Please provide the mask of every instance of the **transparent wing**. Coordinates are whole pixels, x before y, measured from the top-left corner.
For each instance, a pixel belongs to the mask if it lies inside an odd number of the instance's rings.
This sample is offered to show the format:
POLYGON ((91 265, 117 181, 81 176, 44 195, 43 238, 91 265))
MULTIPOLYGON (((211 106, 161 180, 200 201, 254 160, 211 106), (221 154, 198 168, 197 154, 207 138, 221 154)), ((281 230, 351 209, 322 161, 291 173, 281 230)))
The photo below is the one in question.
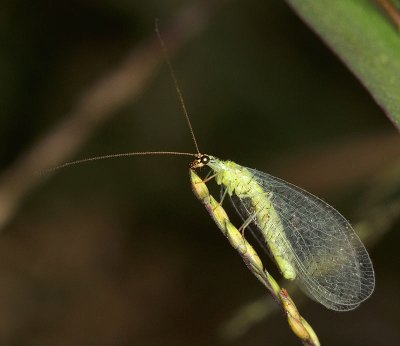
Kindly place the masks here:
MULTIPOLYGON (((261 230, 256 219, 253 223, 253 232, 258 236, 264 232, 271 232, 273 241, 278 244, 282 254, 292 265, 296 272, 296 277, 302 288, 310 297, 331 309, 342 311, 353 309, 370 296, 374 289, 375 281, 373 266, 364 246, 346 219, 332 207, 317 197, 298 187, 282 180, 253 169, 247 168, 267 195, 280 219, 280 224, 272 224, 268 230, 261 230), (277 227, 283 227, 284 232, 273 232, 277 227)), ((245 220, 256 212, 250 198, 240 198, 234 195, 231 200, 240 216, 245 220)), ((264 241, 262 245, 267 246, 264 241)))

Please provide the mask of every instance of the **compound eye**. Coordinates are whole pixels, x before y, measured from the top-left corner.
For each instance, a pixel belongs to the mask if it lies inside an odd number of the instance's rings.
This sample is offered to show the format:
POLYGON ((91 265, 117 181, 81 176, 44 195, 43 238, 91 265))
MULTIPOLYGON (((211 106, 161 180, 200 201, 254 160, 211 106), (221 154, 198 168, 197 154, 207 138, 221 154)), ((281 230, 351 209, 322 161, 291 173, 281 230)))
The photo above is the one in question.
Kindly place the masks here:
POLYGON ((209 156, 205 155, 204 154, 201 158, 201 163, 203 164, 207 164, 210 160, 209 156))

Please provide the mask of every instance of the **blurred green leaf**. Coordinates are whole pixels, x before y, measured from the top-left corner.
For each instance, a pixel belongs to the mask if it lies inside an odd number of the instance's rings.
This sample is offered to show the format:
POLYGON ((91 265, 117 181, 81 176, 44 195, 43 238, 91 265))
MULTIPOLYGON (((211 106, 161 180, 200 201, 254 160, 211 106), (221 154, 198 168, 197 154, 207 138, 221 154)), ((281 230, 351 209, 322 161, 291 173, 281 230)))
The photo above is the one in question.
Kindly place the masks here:
POLYGON ((293 8, 322 38, 338 55, 358 78, 371 94, 379 105, 384 109, 388 116, 396 126, 400 128, 400 33, 392 22, 374 0, 342 0, 338 1, 326 0, 286 0, 293 8))

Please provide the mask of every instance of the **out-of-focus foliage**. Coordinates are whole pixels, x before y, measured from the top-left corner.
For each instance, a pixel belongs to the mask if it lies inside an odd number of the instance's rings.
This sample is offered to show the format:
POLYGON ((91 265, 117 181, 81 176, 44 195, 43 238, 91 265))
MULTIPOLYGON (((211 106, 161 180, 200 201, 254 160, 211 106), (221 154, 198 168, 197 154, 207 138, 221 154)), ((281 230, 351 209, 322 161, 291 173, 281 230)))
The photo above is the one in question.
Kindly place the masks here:
POLYGON ((311 0, 287 0, 299 14, 328 44, 342 59, 365 86, 395 124, 400 128, 400 36, 399 29, 378 6, 379 1, 363 0, 334 1, 328 0, 315 1, 311 0))

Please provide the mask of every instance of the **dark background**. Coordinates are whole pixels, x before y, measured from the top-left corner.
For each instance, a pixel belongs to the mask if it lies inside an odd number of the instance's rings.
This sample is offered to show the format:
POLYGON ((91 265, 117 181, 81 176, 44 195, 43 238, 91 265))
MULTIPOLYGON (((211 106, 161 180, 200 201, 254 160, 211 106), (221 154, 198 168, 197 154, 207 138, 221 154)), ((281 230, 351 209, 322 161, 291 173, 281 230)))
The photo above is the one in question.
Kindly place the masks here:
MULTIPOLYGON (((190 158, 153 156, 97 162, 59 171, 26 196, 19 211, 4 229, 0 239, 0 343, 11 345, 86 345, 90 344, 183 345, 223 345, 220 329, 241 306, 268 294, 249 272, 191 193, 187 171, 190 158)), ((313 192, 332 204, 355 224, 370 217, 369 192, 389 174, 400 156, 400 143, 396 130, 359 82, 309 28, 281 0, 257 1, 228 1, 208 22, 202 33, 193 38, 172 59, 201 150, 280 177, 313 192)), ((3 0, 0 5, 0 98, 1 102, 0 151, 1 168, 11 167, 37 141, 65 118, 85 91, 122 60, 131 49, 144 40, 154 36, 154 17, 167 21, 186 5, 185 1, 17 1, 3 0)), ((386 235, 369 246, 377 277, 376 293, 355 311, 343 313, 334 312, 307 300, 299 308, 325 345, 349 344, 358 345, 394 344, 400 338, 398 309, 399 269, 399 222, 386 229, 386 235)), ((160 150, 194 151, 190 136, 180 110, 173 84, 164 65, 137 101, 115 110, 113 118, 103 124, 72 159, 114 152, 160 150)), ((260 322, 230 345, 279 345, 298 344, 281 313, 276 313, 260 322)), ((265 257, 266 267, 279 279, 275 266, 265 257)))

